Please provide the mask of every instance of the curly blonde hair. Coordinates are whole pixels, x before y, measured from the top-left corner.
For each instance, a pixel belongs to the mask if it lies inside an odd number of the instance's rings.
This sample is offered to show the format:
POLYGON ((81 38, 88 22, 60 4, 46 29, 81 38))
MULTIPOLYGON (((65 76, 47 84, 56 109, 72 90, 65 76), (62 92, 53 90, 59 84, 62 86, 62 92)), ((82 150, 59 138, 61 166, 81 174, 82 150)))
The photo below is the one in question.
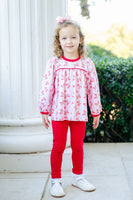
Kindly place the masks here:
POLYGON ((54 50, 53 51, 55 56, 59 57, 57 58, 62 58, 63 54, 63 51, 60 44, 59 37, 59 33, 61 29, 65 27, 72 26, 76 28, 79 32, 79 34, 81 42, 79 45, 78 50, 79 54, 81 58, 84 57, 85 53, 84 40, 84 36, 78 23, 72 20, 67 20, 63 22, 58 24, 56 29, 55 30, 54 40, 53 45, 54 50))

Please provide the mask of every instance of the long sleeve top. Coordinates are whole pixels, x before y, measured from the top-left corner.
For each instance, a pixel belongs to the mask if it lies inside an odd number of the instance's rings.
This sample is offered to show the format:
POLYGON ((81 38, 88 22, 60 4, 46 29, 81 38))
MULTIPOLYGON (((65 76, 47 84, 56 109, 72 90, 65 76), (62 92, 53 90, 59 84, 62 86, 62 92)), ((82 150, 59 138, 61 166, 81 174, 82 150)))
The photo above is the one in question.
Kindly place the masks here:
POLYGON ((100 96, 98 79, 96 70, 93 61, 89 58, 85 57, 81 59, 80 57, 74 60, 67 59, 64 56, 60 59, 56 57, 52 57, 48 62, 46 71, 44 75, 40 92, 39 99, 39 109, 41 114, 48 114, 52 120, 59 121, 67 120, 72 121, 88 121, 87 110, 87 97, 88 95, 88 100, 91 113, 93 117, 99 116, 102 108, 100 100, 100 96))

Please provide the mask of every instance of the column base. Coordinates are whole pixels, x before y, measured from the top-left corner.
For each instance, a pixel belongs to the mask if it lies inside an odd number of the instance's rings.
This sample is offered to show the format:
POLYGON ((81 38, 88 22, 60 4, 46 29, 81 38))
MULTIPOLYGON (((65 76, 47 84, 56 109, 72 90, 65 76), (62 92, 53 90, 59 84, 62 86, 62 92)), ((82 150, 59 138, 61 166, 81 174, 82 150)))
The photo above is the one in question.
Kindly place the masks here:
MULTIPOLYGON (((48 130, 40 123, 40 125, 28 125, 27 123, 27 126, 23 124, 23 126, 11 126, 7 127, 3 126, 0 127, 0 153, 27 153, 46 152, 51 151, 52 147, 53 138, 52 131, 52 127, 50 126, 48 130)), ((70 146, 70 142, 69 131, 68 132, 67 147, 70 146)))

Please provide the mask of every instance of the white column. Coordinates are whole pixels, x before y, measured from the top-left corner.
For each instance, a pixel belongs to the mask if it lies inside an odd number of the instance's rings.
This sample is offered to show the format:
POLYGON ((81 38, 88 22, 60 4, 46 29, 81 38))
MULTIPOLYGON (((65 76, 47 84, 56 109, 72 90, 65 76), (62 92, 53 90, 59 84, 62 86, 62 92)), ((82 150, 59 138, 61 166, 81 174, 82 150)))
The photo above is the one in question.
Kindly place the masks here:
MULTIPOLYGON (((56 16, 60 15, 63 16, 66 14, 66 0, 0 0, 0 126, 30 126, 42 124, 38 106, 38 97, 42 78, 48 58, 52 57, 52 50, 51 46, 55 25, 56 16)), ((5 132, 3 128, 0 128, 0 152, 23 152, 30 151, 30 147, 26 150, 23 145, 26 140, 27 142, 28 133, 24 134, 22 131, 14 134, 9 131, 9 133, 5 127, 5 132), (7 148, 7 143, 8 145, 8 151, 7 148)), ((33 142, 29 143, 33 152, 34 150, 39 151, 39 145, 42 139, 44 143, 44 134, 37 135, 33 130, 33 134, 30 132, 30 136, 32 135, 33 142), (35 141, 36 140, 37 148, 33 148, 32 143, 35 147, 35 141)))

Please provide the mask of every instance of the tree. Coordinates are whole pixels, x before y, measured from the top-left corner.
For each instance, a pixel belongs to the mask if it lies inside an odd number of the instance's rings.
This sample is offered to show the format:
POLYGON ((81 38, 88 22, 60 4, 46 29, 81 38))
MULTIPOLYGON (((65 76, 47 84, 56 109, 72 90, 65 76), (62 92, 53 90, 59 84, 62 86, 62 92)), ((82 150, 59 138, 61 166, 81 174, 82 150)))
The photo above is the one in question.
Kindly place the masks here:
MULTIPOLYGON (((81 13, 82 16, 87 18, 88 20, 90 17, 90 10, 89 9, 91 5, 95 5, 95 1, 91 1, 91 2, 89 1, 91 0, 87 1, 89 0, 77 0, 80 1, 81 13), (89 2, 90 2, 89 4, 88 2, 89 2)), ((107 1, 111 1, 109 0, 104 0, 107 1)))
POLYGON ((90 14, 89 7, 91 5, 89 5, 87 0, 80 0, 81 14, 84 18, 85 17, 90 18, 90 14))

